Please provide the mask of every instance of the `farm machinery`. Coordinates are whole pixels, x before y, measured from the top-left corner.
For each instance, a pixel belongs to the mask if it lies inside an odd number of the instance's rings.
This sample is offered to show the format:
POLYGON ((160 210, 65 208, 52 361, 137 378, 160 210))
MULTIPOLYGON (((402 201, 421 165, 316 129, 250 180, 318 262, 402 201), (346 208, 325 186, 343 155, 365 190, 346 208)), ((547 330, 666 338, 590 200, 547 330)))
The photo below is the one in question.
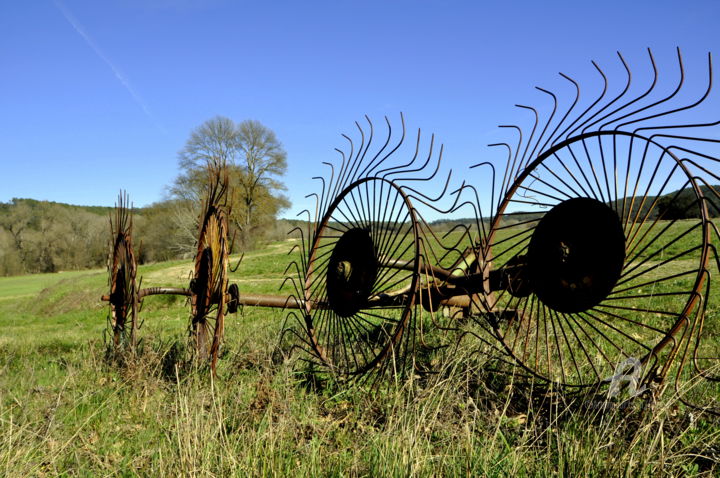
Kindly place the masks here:
MULTIPOLYGON (((688 375, 720 381, 720 351, 714 333, 720 311, 712 300, 717 293, 711 276, 719 274, 720 173, 719 122, 708 107, 712 89, 712 60, 709 54, 705 85, 697 92, 688 87, 682 56, 678 50, 676 71, 662 77, 649 50, 647 83, 636 87, 626 60, 617 54, 626 76, 617 86, 595 62, 601 87, 582 102, 579 82, 561 73, 566 98, 538 86, 543 108, 518 105, 530 120, 530 126, 503 125, 511 139, 490 146, 502 159, 474 164, 462 172, 463 181, 454 185, 451 171, 444 174, 443 147, 417 133, 411 139, 402 117, 396 130, 386 118, 384 132, 378 134, 369 118, 364 126, 356 123, 358 140, 345 136, 347 146, 318 180, 314 211, 303 211, 304 225, 295 229, 295 258, 286 269, 285 295, 247 295, 228 280, 228 179, 223 164, 209 164, 209 184, 200 221, 193 277, 187 288, 139 288, 132 239, 132 223, 126 195, 120 198, 112 226, 109 303, 114 347, 135 346, 139 304, 153 294, 178 294, 191 298, 190 336, 197 359, 209 363, 214 373, 224 333, 224 317, 242 305, 283 308, 287 316, 279 332, 307 361, 345 381, 365 381, 418 368, 415 353, 421 346, 439 350, 461 339, 486 344, 530 378, 555 386, 578 390, 611 384, 618 365, 630 360, 643 370, 637 380, 656 389, 670 380, 677 390, 688 375), (465 218, 441 235, 423 216, 429 216, 465 218)), ((718 411, 715 402, 690 405, 718 411)))

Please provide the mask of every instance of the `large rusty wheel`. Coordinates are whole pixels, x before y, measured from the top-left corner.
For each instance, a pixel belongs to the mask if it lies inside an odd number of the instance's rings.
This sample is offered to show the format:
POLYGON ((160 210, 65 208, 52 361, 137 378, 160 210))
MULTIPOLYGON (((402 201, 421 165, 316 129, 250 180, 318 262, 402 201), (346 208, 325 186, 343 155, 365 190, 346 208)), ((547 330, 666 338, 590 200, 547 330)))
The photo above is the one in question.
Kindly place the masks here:
POLYGON ((123 347, 134 348, 136 340, 138 298, 136 282, 137 267, 132 244, 132 218, 127 205, 127 196, 121 193, 116 209, 114 222, 111 218, 112 250, 108 266, 110 292, 109 296, 110 314, 110 324, 113 340, 113 345, 116 350, 123 347))
POLYGON ((494 333, 509 354, 531 373, 553 383, 572 386, 592 385, 610 379, 621 363, 653 364, 663 349, 671 349, 675 339, 699 305, 708 257, 707 208, 700 189, 676 154, 650 138, 623 131, 598 131, 577 136, 554 145, 521 170, 505 192, 492 225, 488 243, 496 272, 490 276, 496 290, 490 322, 494 333))
POLYGON ((208 363, 214 373, 223 336, 225 307, 228 301, 228 260, 229 255, 227 215, 225 209, 213 200, 218 197, 212 192, 206 205, 200 230, 193 278, 190 286, 191 294, 192 318, 190 326, 193 349, 198 363, 208 363))
POLYGON ((371 371, 391 367, 401 368, 414 339, 412 331, 419 277, 418 225, 413 207, 404 192, 392 182, 385 179, 371 177, 358 180, 339 193, 316 228, 307 262, 307 272, 304 278, 305 324, 311 354, 340 378, 359 378, 371 371), (400 261, 407 266, 401 269, 400 261))

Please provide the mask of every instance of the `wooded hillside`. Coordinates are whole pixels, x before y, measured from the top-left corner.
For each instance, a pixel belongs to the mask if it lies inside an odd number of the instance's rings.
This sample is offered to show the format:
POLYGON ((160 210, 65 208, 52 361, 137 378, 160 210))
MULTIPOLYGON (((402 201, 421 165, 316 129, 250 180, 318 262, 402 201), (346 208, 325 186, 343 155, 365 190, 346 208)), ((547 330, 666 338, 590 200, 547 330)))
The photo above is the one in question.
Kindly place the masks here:
MULTIPOLYGON (((110 237, 109 220, 113 207, 77 206, 53 202, 16 198, 7 203, 0 203, 0 276, 53 272, 105 267, 108 255, 110 237)), ((136 208, 133 215, 134 227, 133 235, 136 239, 136 256, 140 263, 153 262, 181 258, 187 253, 178 247, 178 235, 190 233, 179 228, 176 216, 181 210, 172 199, 143 208, 136 208)), ((268 224, 258 243, 284 239, 289 227, 276 221, 268 224)), ((191 217, 190 221, 196 223, 197 217, 191 217)))
MULTIPOLYGON (((103 207, 75 206, 59 203, 29 199, 14 199, 8 203, 0 203, 0 276, 105 267, 109 248, 109 215, 113 208, 103 207)), ((180 228, 176 215, 182 212, 173 199, 134 210, 134 235, 138 249, 136 254, 140 263, 161 261, 183 257, 188 253, 179 246, 178 236, 191 233, 180 228)), ((697 217, 698 207, 693 205, 694 195, 689 189, 673 192, 660 198, 651 212, 649 206, 654 203, 655 197, 648 197, 642 206, 636 201, 633 207, 634 215, 641 206, 640 218, 649 212, 651 220, 662 213, 664 219, 672 219, 697 217)), ((304 221, 276 220, 266 225, 259 243, 284 239, 288 231, 304 221)), ((460 224, 473 227, 475 219, 434 220, 430 225, 438 232, 447 231, 460 224)), ((718 206, 708 202, 708 209, 712 218, 720 216, 718 206)), ((512 215, 512 221, 527 221, 533 214, 519 214, 512 215)), ((702 186, 703 192, 709 197, 714 197, 707 186, 702 186)), ((716 191, 720 191, 719 185, 714 187, 716 191)))

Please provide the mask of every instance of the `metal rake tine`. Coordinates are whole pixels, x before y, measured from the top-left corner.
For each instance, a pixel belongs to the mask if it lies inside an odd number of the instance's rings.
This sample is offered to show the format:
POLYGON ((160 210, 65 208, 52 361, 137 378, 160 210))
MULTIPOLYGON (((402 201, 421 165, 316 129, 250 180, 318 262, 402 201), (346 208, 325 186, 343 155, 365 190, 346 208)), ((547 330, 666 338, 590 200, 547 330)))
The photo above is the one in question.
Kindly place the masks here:
POLYGON ((234 268, 232 267, 229 268, 230 272, 235 273, 239 268, 244 258, 245 254, 244 252, 243 252, 237 262, 237 263, 234 268))

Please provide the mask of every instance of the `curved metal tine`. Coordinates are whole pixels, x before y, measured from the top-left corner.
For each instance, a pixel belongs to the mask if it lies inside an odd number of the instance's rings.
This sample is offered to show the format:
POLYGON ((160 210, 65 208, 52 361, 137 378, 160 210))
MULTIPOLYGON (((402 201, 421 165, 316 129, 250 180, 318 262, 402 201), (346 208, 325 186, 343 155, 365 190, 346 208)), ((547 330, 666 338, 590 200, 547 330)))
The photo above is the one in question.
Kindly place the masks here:
POLYGON ((329 204, 331 196, 330 195, 330 189, 333 185, 335 173, 334 167, 332 163, 323 161, 322 164, 330 167, 331 171, 330 180, 326 183, 323 178, 323 190, 322 199, 320 205, 320 210, 326 210, 329 204))
MULTIPOLYGON (((312 246, 311 242, 311 238, 315 236, 317 225, 312 228, 314 232, 308 231, 308 238, 306 242, 304 235, 302 231, 299 227, 297 228, 301 235, 301 242, 303 254, 301 254, 301 258, 303 270, 307 270, 308 265, 306 259, 305 254, 312 246)), ((312 223, 311 216, 309 210, 305 209, 296 214, 296 218, 306 213, 308 217, 307 221, 309 226, 307 227, 310 229, 312 223)))
POLYGON ((292 335, 301 340, 298 335, 295 329, 287 327, 287 322, 290 314, 285 316, 281 329, 281 332, 278 338, 278 343, 276 347, 278 351, 279 350, 285 360, 286 359, 293 355, 292 354, 294 350, 300 348, 302 351, 302 347, 294 344, 292 339, 288 339, 290 347, 286 354, 282 346, 285 342, 286 335, 292 335))
MULTIPOLYGON (((313 374, 316 370, 316 368, 320 368, 327 367, 323 363, 312 359, 312 357, 301 356, 298 360, 306 364, 306 366, 310 368, 306 373, 313 374)), ((290 331, 297 337, 299 337, 299 334, 293 330, 290 331)), ((301 346, 296 347, 297 348, 304 350, 301 346)))
MULTIPOLYGON (((309 199, 309 198, 314 196, 315 198, 315 216, 317 219, 319 212, 319 199, 320 199, 317 193, 312 193, 305 196, 305 199, 309 199)), ((309 211, 308 210, 308 215, 310 215, 309 211)))
POLYGON ((237 233, 237 230, 234 230, 233 233, 232 240, 231 238, 230 246, 228 251, 228 255, 232 254, 232 253, 234 249, 235 241, 237 233))
MULTIPOLYGON (((404 142, 406 135, 406 130, 404 118, 404 114, 400 113, 401 127, 401 134, 399 139, 392 149, 379 159, 375 165, 376 158, 369 164, 373 167, 363 172, 363 175, 373 175, 377 177, 382 177, 384 172, 393 168, 377 169, 390 157, 399 149, 404 142)), ((390 141, 392 130, 390 122, 386 116, 385 118, 388 128, 388 142, 390 141)), ((383 150, 387 147, 383 146, 383 150)))
MULTIPOLYGON (((653 90, 657 83, 658 73, 654 58, 650 49, 648 47, 648 53, 653 70, 653 79, 648 89, 642 94, 603 117, 600 121, 611 117, 610 120, 600 125, 598 129, 600 131, 614 122, 618 122, 625 118, 632 116, 634 112, 627 113, 617 118, 612 118, 612 116, 648 96, 653 90)), ((627 198, 629 194, 629 179, 631 175, 631 165, 629 161, 625 172, 625 178, 622 199, 623 207, 622 212, 625 213, 625 207, 627 202, 627 198)), ((649 144, 646 144, 640 169, 642 172, 642 169, 649 144)), ((634 135, 630 139, 630 149, 636 140, 634 135)), ((617 165, 615 165, 614 171, 616 176, 615 186, 617 189, 617 165)), ((641 173, 637 173, 638 181, 635 185, 635 191, 636 193, 641 173)), ((613 146, 615 146, 616 139, 613 137, 613 146)), ((616 190, 616 204, 618 199, 616 190)), ((613 155, 615 161, 617 156, 613 155)), ((631 205, 634 201, 634 193, 633 198, 631 205)))
MULTIPOLYGON (((302 300, 294 294, 289 294, 286 298, 286 299, 281 310, 283 312, 288 308, 288 304, 299 304, 304 303, 304 300, 302 300)), ((287 279, 287 277, 280 286, 279 290, 282 289, 287 279)))
POLYGON ((506 187, 511 180, 508 176, 509 169, 507 166, 512 158, 512 147, 507 143, 494 143, 486 145, 489 147, 498 147, 503 146, 507 148, 508 153, 508 157, 506 161, 506 166, 504 170, 503 178, 497 195, 497 204, 495 201, 496 172, 493 164, 489 162, 478 163, 470 166, 471 169, 486 164, 490 165, 492 172, 491 194, 492 196, 490 216, 494 216, 500 205, 505 194, 504 192, 506 187))
MULTIPOLYGON (((499 201, 506 196, 511 184, 514 182, 520 170, 519 165, 517 171, 514 170, 517 163, 519 151, 521 147, 523 139, 522 130, 520 127, 513 125, 498 125, 499 128, 513 129, 517 131, 519 135, 517 146, 514 149, 510 146, 508 146, 509 150, 514 153, 511 164, 509 156, 508 161, 506 164, 506 173, 505 175, 508 179, 504 186, 504 188, 500 190, 499 201)), ((508 145, 505 143, 498 143, 498 145, 508 145)))
POLYGON ((403 144, 405 141, 405 136, 407 132, 405 128, 405 117, 401 111, 400 116, 400 137, 395 145, 388 152, 383 155, 382 154, 387 148, 392 136, 392 127, 387 116, 385 118, 388 130, 387 138, 384 145, 370 162, 365 170, 363 170, 362 176, 371 175, 382 178, 384 173, 395 168, 392 167, 383 169, 379 169, 403 144))
MULTIPOLYGON (((627 74, 627 80, 624 88, 617 96, 597 110, 593 112, 591 116, 584 120, 582 124, 578 125, 571 133, 575 133, 582 128, 582 133, 585 133, 598 123, 623 107, 622 106, 614 111, 596 119, 600 115, 623 97, 627 92, 631 86, 632 78, 631 72, 625 60, 619 52, 616 52, 627 74)), ((600 69, 597 65, 596 68, 600 69)), ((603 76, 605 78, 604 73, 603 76)))
MULTIPOLYGON (((657 138, 668 138, 701 143, 720 143, 720 140, 711 138, 679 135, 674 135, 666 133, 656 133, 650 136, 651 141, 657 138)), ((718 157, 710 155, 694 150, 677 145, 671 145, 666 148, 671 151, 675 150, 695 155, 699 157, 711 160, 714 162, 720 162, 718 157)), ((712 122, 672 126, 666 126, 661 129, 684 128, 699 128, 712 127, 720 125, 720 120, 712 122)), ((697 167, 702 167, 685 157, 684 161, 690 161, 697 167)), ((707 173, 711 174, 717 178, 717 176, 705 170, 707 173)))
MULTIPOLYGON (((427 157, 422 165, 413 169, 409 167, 407 169, 399 168, 395 168, 391 171, 384 174, 383 177, 386 178, 393 176, 397 176, 403 174, 412 174, 412 173, 424 171, 428 164, 429 164, 433 154, 434 142, 435 136, 431 133, 430 144, 427 157)), ((419 149, 419 145, 421 136, 421 131, 422 130, 418 129, 418 135, 417 146, 419 149)), ((395 180, 399 181, 403 181, 403 179, 395 178, 395 180)), ((438 166, 439 169, 439 163, 438 166)))
MULTIPOLYGON (((298 333, 294 328, 290 327, 286 327, 284 330, 289 332, 296 336, 300 341, 308 347, 312 347, 311 342, 304 330, 303 329, 303 333, 298 333)), ((300 325, 301 329, 304 327, 305 322, 304 317, 300 318, 298 313, 294 311, 289 311, 286 318, 285 323, 287 323, 287 320, 291 317, 300 325)))
MULTIPOLYGON (((459 186, 461 187, 451 193, 456 197, 456 202, 457 204, 455 208, 452 212, 458 212, 465 206, 470 207, 472 212, 471 216, 475 222, 476 230, 480 233, 485 231, 484 224, 482 224, 483 220, 482 208, 477 197, 477 191, 475 187, 464 182, 459 186), (469 188, 475 196, 475 201, 471 200, 466 200, 461 203, 459 202, 463 192, 469 188)), ((482 235, 481 238, 484 242, 486 235, 482 235)))
MULTIPOLYGON (((341 158, 341 163, 337 178, 333 187, 332 191, 329 195, 329 197, 337 197, 341 190, 343 189, 342 176, 346 167, 346 163, 348 162, 348 158, 346 158, 345 152, 340 149, 336 148, 334 149, 340 154, 341 158)), ((350 159, 354 153, 353 152, 353 144, 349 137, 342 135, 345 139, 349 141, 350 145, 350 159)))
MULTIPOLYGON (((616 123, 634 115, 643 110, 643 108, 626 113, 618 117, 613 116, 622 111, 648 96, 654 89, 657 84, 658 76, 658 71, 653 54, 650 48, 647 49, 649 58, 653 71, 653 79, 650 85, 646 91, 640 95, 609 113, 599 120, 600 121, 610 118, 609 120, 599 126, 598 130, 602 131, 613 123, 616 123)), ((619 51, 617 55, 621 55, 619 51)))
MULTIPOLYGON (((295 295, 299 297, 303 297, 302 290, 298 284, 293 277, 287 276, 281 284, 280 288, 281 290, 289 279, 291 283, 294 290, 295 295)), ((302 273, 296 261, 291 261, 288 265, 285 270, 284 274, 287 274, 294 265, 298 277, 302 277, 302 273)))
MULTIPOLYGON (((657 133, 649 137, 650 140, 654 140, 658 138, 668 138, 696 142, 713 143, 720 144, 720 139, 716 139, 699 137, 695 137, 657 133)), ((710 155, 696 150, 683 147, 679 145, 670 145, 665 148, 671 151, 678 151, 694 155, 701 158, 708 159, 714 162, 720 162, 720 157, 710 155)), ((691 128, 710 127, 720 125, 720 121, 712 123, 706 123, 682 126, 682 127, 691 128)), ((685 158, 684 160, 689 160, 689 158, 685 158)))
MULTIPOLYGON (((479 200, 479 196, 475 186, 463 183, 461 187, 458 191, 460 193, 466 190, 470 190, 474 196, 475 201, 467 200, 457 206, 456 211, 460 210, 463 206, 468 205, 473 209, 473 217, 475 221, 476 230, 481 234, 480 239, 482 243, 487 243, 489 231, 486 230, 485 223, 483 219, 482 208, 479 200)), ((456 194, 459 200, 460 194, 456 194)), ((494 217, 494 213, 489 216, 490 217, 494 217)), ((474 243, 474 247, 478 245, 474 243)))
POLYGON ((231 273, 236 273, 239 268, 244 258, 245 253, 243 252, 237 262, 237 264, 233 268, 232 265, 229 269, 231 273))
MULTIPOLYGON (((415 151, 409 163, 399 166, 393 166, 379 170, 374 174, 378 177, 384 178, 390 173, 396 170, 400 169, 404 169, 412 166, 416 160, 418 156, 420 148, 421 132, 419 128, 417 133, 415 151)), ((403 130, 403 141, 405 135, 403 130)))
MULTIPOLYGON (((720 192, 714 188, 718 185, 713 185, 709 183, 706 177, 694 175, 693 180, 699 183, 706 188, 706 193, 710 193, 713 197, 708 197, 704 193, 702 199, 709 207, 709 211, 711 218, 708 222, 711 228, 718 236, 720 240, 720 234, 714 221, 712 211, 714 210, 719 217, 720 215, 720 192)), ((689 164, 716 181, 720 181, 720 176, 702 166, 695 161, 688 158, 684 158, 680 161, 684 164, 689 164)), ((713 161, 714 162, 720 162, 720 159, 687 150, 683 150, 713 161)), ((671 147, 677 150, 678 148, 671 147)))
POLYGON ((299 331, 293 327, 289 327, 285 330, 287 330, 294 335, 299 340, 301 344, 300 346, 304 351, 308 352, 311 357, 313 356, 311 352, 312 348, 312 344, 311 340, 304 329, 305 322, 304 317, 302 317, 294 311, 288 312, 288 320, 291 316, 300 326, 300 331, 299 331))
POLYGON ((578 103, 580 95, 580 91, 579 84, 575 80, 559 71, 559 75, 570 82, 575 88, 575 97, 572 103, 554 129, 540 149, 540 151, 545 151, 549 144, 555 145, 557 141, 562 139, 562 134, 557 134, 558 131, 565 123, 570 114, 578 103))
MULTIPOLYGON (((443 240, 449 240, 453 235, 457 235, 457 240, 450 246, 443 246, 447 251, 441 256, 437 262, 439 264, 443 264, 452 252, 456 253, 458 257, 451 262, 451 266, 447 268, 451 273, 459 270, 463 270, 462 266, 467 264, 467 259, 468 255, 465 254, 465 248, 459 249, 460 245, 473 241, 470 232, 470 227, 464 224, 457 224, 442 236, 442 240, 437 238, 438 243, 443 244, 443 240), (458 235, 458 230, 461 230, 458 235)), ((430 231, 434 237, 436 237, 435 232, 431 229, 430 231)))
MULTIPOLYGON (((631 84, 631 73, 629 68, 622 55, 618 52, 618 56, 627 74, 627 81, 623 90, 614 98, 595 111, 581 123, 576 126, 569 134, 569 136, 576 134, 578 130, 582 129, 581 134, 586 134, 588 130, 598 123, 605 119, 608 115, 595 119, 623 97, 629 89, 631 84)), ((598 180, 590 156, 585 139, 583 138, 582 142, 586 157, 595 178, 601 198, 603 202, 610 201, 612 197, 617 198, 617 164, 613 169, 614 174, 613 187, 615 191, 614 197, 610 189, 610 182, 608 178, 607 167, 603 150, 601 137, 597 136, 597 140, 601 156, 600 160, 603 168, 603 175, 605 182, 605 190, 607 193, 607 201, 603 196, 603 189, 598 180)), ((607 78, 600 68, 593 62, 595 66, 601 73, 605 82, 605 87, 607 90, 607 78)), ((613 155, 614 161, 618 159, 613 155)))
MULTIPOLYGON (((139 299, 136 312, 136 316, 134 318, 137 322, 136 329, 139 330, 144 323, 144 319, 140 321, 140 314, 144 308, 144 297, 139 299)), ((140 291, 142 288, 142 277, 141 277, 136 290, 140 291)))
MULTIPOLYGON (((288 281, 291 282, 292 288, 295 290, 296 294, 299 290, 296 283, 294 278, 290 276, 286 276, 283 280, 278 289, 280 291, 283 289, 288 281)), ((284 274, 287 274, 293 265, 295 266, 297 271, 299 271, 296 261, 291 261, 286 267, 284 274)), ((292 295, 294 294, 289 294, 292 295)))
MULTIPOLYGON (((684 164, 690 164, 715 180, 720 181, 720 175, 712 172, 689 158, 684 158, 680 161, 684 164)), ((701 182, 716 199, 720 201, 720 191, 715 189, 716 185, 711 185, 704 176, 693 176, 693 180, 701 182)), ((703 200, 707 202, 717 210, 720 203, 717 203, 707 196, 703 196, 703 200)), ((711 159, 716 162, 720 162, 720 160, 712 157, 706 156, 706 158, 711 159)))
MULTIPOLYGON (((545 122, 543 129, 538 139, 534 142, 534 146, 528 157, 526 161, 526 166, 535 157, 535 153, 538 149, 538 147, 544 136, 554 117, 557 110, 557 99, 555 95, 550 91, 536 86, 535 88, 539 91, 544 93, 548 95, 552 98, 553 102, 553 106, 552 111, 545 122)), ((530 108, 535 112, 536 122, 538 115, 534 108, 530 108)))
MULTIPOLYGON (((418 190, 409 186, 403 186, 403 189, 410 198, 418 201, 440 213, 447 214, 453 210, 452 206, 448 209, 442 209, 432 204, 439 202, 447 192, 451 177, 453 171, 449 171, 443 187, 440 193, 434 198, 432 198, 418 190)), ((416 179, 407 179, 407 181, 417 181, 419 180, 428 181, 430 180, 416 179)), ((455 202, 457 202, 456 198, 455 202)))
MULTIPOLYGON (((470 166, 470 169, 478 168, 484 166, 488 166, 491 170, 491 183, 490 183, 491 201, 490 202, 491 208, 489 212, 490 217, 494 216, 499 204, 495 204, 496 169, 495 171, 495 165, 487 161, 479 163, 470 166)), ((484 222, 483 224, 483 237, 487 237, 487 233, 484 229, 484 222)), ((477 191, 475 190, 476 201, 478 198, 477 191)), ((481 213, 482 210, 478 204, 478 209, 481 213)), ((482 216, 479 218, 482 219, 482 216)))
MULTIPOLYGON (((583 117, 594 109, 597 104, 599 104, 606 94, 608 85, 607 79, 604 73, 593 60, 592 64, 601 76, 603 80, 603 89, 599 96, 579 115, 558 135, 558 139, 563 138, 566 140, 570 138, 575 130, 577 125, 581 126, 585 120, 581 121, 583 117)), ((579 84, 578 87, 578 96, 579 94, 579 84)))
POLYGON ((348 155, 347 161, 343 161, 343 167, 339 173, 337 183, 338 187, 332 196, 335 197, 350 183, 349 179, 350 175, 349 173, 360 156, 363 150, 365 138, 364 137, 364 132, 357 122, 355 124, 361 132, 361 141, 360 146, 355 154, 355 145, 351 138, 347 135, 341 134, 350 144, 350 151, 348 155))
MULTIPOLYGON (((677 48, 678 61, 680 77, 677 85, 674 91, 668 96, 642 108, 628 116, 631 117, 636 115, 644 111, 649 110, 669 101, 678 94, 679 91, 681 90, 685 80, 685 75, 681 52, 679 48, 677 48)), ((615 130, 619 130, 624 127, 633 124, 643 122, 650 119, 668 114, 670 112, 665 112, 634 119, 623 123, 619 123, 615 128, 615 130)))
MULTIPOLYGON (((296 251, 300 251, 302 253, 304 252, 303 248, 299 245, 298 244, 294 244, 290 249, 287 254, 287 255, 291 255, 292 253, 296 251)), ((297 229, 300 230, 299 226, 297 226, 293 229, 297 229)))
POLYGON ((333 192, 332 197, 337 197, 346 186, 352 182, 351 177, 351 172, 361 156, 363 151, 365 139, 364 132, 358 123, 354 122, 361 135, 361 142, 356 154, 355 151, 355 145, 351 137, 343 133, 340 135, 349 142, 350 150, 346 159, 344 152, 337 148, 336 151, 340 152, 342 157, 342 164, 338 176, 335 190, 333 192))
MULTIPOLYGON (((450 315, 445 322, 447 325, 435 320, 434 315, 432 319, 433 325, 438 331, 455 333, 461 330, 463 314, 462 310, 457 310, 450 315)), ((433 347, 433 351, 445 349, 450 349, 451 345, 445 340, 443 340, 440 345, 433 347)), ((439 366, 442 367, 443 363, 439 366)))
MULTIPOLYGON (((720 163, 720 158, 692 149, 677 145, 670 145, 665 148, 669 151, 677 151, 686 154, 690 154, 698 158, 706 159, 716 163, 720 163)), ((698 142, 713 143, 720 144, 720 140, 711 138, 693 137, 657 133, 649 137, 650 141, 659 138, 667 138, 698 142)), ((720 176, 700 165, 698 162, 687 157, 679 160, 684 163, 688 163, 701 170, 705 173, 716 179, 720 179, 720 176)), ((720 121, 712 123, 707 123, 684 126, 682 127, 708 127, 720 125, 720 121)))
POLYGON ((363 175, 358 174, 361 166, 372 143, 374 135, 374 127, 369 117, 365 114, 365 118, 369 126, 369 135, 367 143, 363 151, 362 146, 365 141, 365 134, 358 122, 354 122, 360 132, 362 141, 360 149, 358 153, 358 158, 354 162, 353 169, 349 175, 348 183, 351 183, 363 175))
MULTIPOLYGON (((459 198, 460 195, 467 190, 470 190, 473 197, 471 200, 467 200, 457 206, 456 211, 465 205, 468 204, 472 206, 474 214, 475 222, 478 232, 483 231, 482 239, 486 239, 487 235, 485 232, 484 224, 481 229, 482 219, 484 216, 480 202, 480 196, 477 191, 476 187, 463 181, 463 182, 458 189, 453 192, 459 198)), ((491 205, 491 209, 487 217, 491 217, 495 215, 491 205)))
POLYGON ((520 159, 519 164, 519 170, 523 170, 527 167, 529 159, 528 154, 529 148, 533 141, 534 136, 539 122, 539 117, 538 113, 536 109, 532 107, 518 104, 516 104, 516 108, 526 109, 530 111, 534 114, 534 121, 532 129, 528 138, 525 144, 525 149, 520 159))
POLYGON ((309 198, 309 197, 314 195, 316 199, 315 218, 319 214, 319 210, 324 202, 325 196, 325 190, 326 184, 324 178, 319 176, 310 178, 312 179, 321 181, 321 194, 314 193, 306 195, 305 198, 309 198))
MULTIPOLYGON (((710 55, 709 57, 709 76, 707 89, 703 95, 697 100, 694 103, 665 112, 660 113, 636 120, 639 121, 644 121, 672 114, 691 109, 696 107, 706 100, 712 89, 712 60, 710 55)), ((697 127, 699 125, 691 124, 679 125, 653 126, 635 128, 634 132, 637 133, 641 131, 648 131, 662 129, 687 128, 697 127)))
MULTIPOLYGON (((436 352, 445 347, 432 345, 426 338, 427 333, 426 329, 438 331, 445 330, 436 318, 436 312, 429 312, 431 326, 426 326, 424 318, 424 314, 420 311, 420 320, 417 321, 416 331, 416 335, 421 346, 428 352, 436 352)), ((430 290, 436 287, 434 283, 435 276, 430 272, 430 282, 421 284, 417 292, 418 299, 421 304, 429 304, 431 308, 434 306, 430 290)), ((421 264, 432 263, 421 253, 419 257, 421 264)))
MULTIPOLYGON (((457 246, 446 246, 443 240, 449 236, 446 232, 441 239, 426 220, 417 212, 416 213, 418 224, 418 234, 420 241, 420 255, 425 257, 426 262, 421 263, 432 266, 436 266, 440 268, 446 268, 442 265, 445 259, 457 246), (435 250, 446 251, 439 257, 435 250), (429 256, 433 259, 428 260, 429 256)), ((435 280, 435 274, 431 268, 420 267, 420 273, 427 275, 431 274, 435 280)))
POLYGON ((418 213, 417 214, 419 228, 420 244, 419 243, 421 265, 419 273, 426 276, 430 275, 434 281, 436 278, 433 270, 423 267, 422 264, 441 265, 442 261, 435 252, 435 248, 439 247, 447 252, 442 256, 445 257, 452 248, 445 246, 441 240, 434 232, 425 219, 418 213))
MULTIPOLYGON (((699 365, 699 360, 714 360, 719 362, 715 368, 720 367, 720 356, 710 357, 698 357, 704 324, 707 304, 710 297, 711 277, 711 272, 705 269, 704 274, 706 278, 705 296, 709 298, 705 301, 701 295, 701 305, 698 309, 695 320, 698 324, 697 333, 695 334, 692 358, 694 371, 708 381, 720 381, 720 375, 712 375, 704 368, 699 365)), ((717 251, 713 246, 714 254, 717 259, 717 251)))
POLYGON ((685 347, 675 371, 675 377, 673 383, 676 397, 679 401, 692 409, 715 415, 720 415, 720 410, 716 407, 707 406, 707 405, 702 406, 686 398, 688 393, 692 388, 697 386, 703 379, 708 380, 708 376, 699 369, 693 356, 691 360, 695 369, 694 376, 689 380, 682 376, 689 358, 695 354, 698 345, 700 329, 696 335, 697 340, 692 353, 690 353, 691 342, 693 341, 693 332, 698 321, 697 316, 688 332, 688 324, 686 323, 682 335, 679 340, 685 347))
MULTIPOLYGON (((389 120, 387 116, 384 117, 387 127, 388 131, 387 136, 385 142, 382 147, 378 150, 362 171, 359 172, 357 176, 359 178, 367 177, 370 173, 372 171, 378 166, 390 155, 399 147, 399 144, 387 155, 379 159, 382 155, 388 146, 391 140, 392 132, 392 128, 389 120)), ((367 122, 370 122, 369 117, 367 122)))
MULTIPOLYGON (((445 258, 454 250, 456 250, 457 246, 464 240, 462 238, 458 239, 457 243, 453 246, 449 248, 445 246, 443 240, 449 238, 458 226, 464 226, 466 234, 469 228, 463 224, 459 224, 455 226, 449 231, 443 234, 442 238, 438 237, 434 230, 418 212, 416 214, 418 218, 418 222, 425 225, 427 231, 422 234, 431 236, 434 244, 437 244, 447 251, 439 258, 436 258, 436 264, 440 264, 444 262, 445 258)), ((446 212, 439 211, 439 209, 433 207, 432 204, 427 204, 428 207, 434 210, 445 214, 456 210, 457 208, 453 207, 446 212)), ((456 196, 456 203, 459 198, 460 197, 456 196)), ((463 256, 460 252, 459 256, 463 256)))
MULTIPOLYGON (((493 336, 491 341, 472 330, 464 330, 459 336, 457 340, 458 345, 466 336, 471 336, 480 341, 485 347, 490 347, 492 354, 482 351, 481 352, 478 346, 475 353, 491 356, 505 356, 506 354, 504 350, 498 347, 496 338, 493 336)), ((484 332, 490 334, 492 337, 492 330, 483 328, 488 326, 485 321, 477 321, 478 324, 484 332)))
POLYGON ((284 320, 282 325, 281 332, 278 338, 277 350, 279 350, 283 357, 285 359, 289 358, 292 354, 295 349, 299 347, 293 343, 293 339, 290 339, 286 342, 286 335, 294 335, 293 330, 287 327, 287 322, 288 316, 286 316, 284 320), (289 350, 285 353, 283 346, 284 342, 290 345, 289 350))
MULTIPOLYGON (((441 144, 439 153, 434 170, 429 176, 421 177, 396 177, 394 181, 404 182, 421 181, 431 181, 437 174, 439 172, 442 160, 442 156, 444 145, 441 144)), ((427 160, 420 168, 412 170, 392 172, 385 175, 385 177, 393 176, 394 175, 407 174, 424 171, 431 160, 433 147, 434 135, 432 135, 430 149, 427 160)))

